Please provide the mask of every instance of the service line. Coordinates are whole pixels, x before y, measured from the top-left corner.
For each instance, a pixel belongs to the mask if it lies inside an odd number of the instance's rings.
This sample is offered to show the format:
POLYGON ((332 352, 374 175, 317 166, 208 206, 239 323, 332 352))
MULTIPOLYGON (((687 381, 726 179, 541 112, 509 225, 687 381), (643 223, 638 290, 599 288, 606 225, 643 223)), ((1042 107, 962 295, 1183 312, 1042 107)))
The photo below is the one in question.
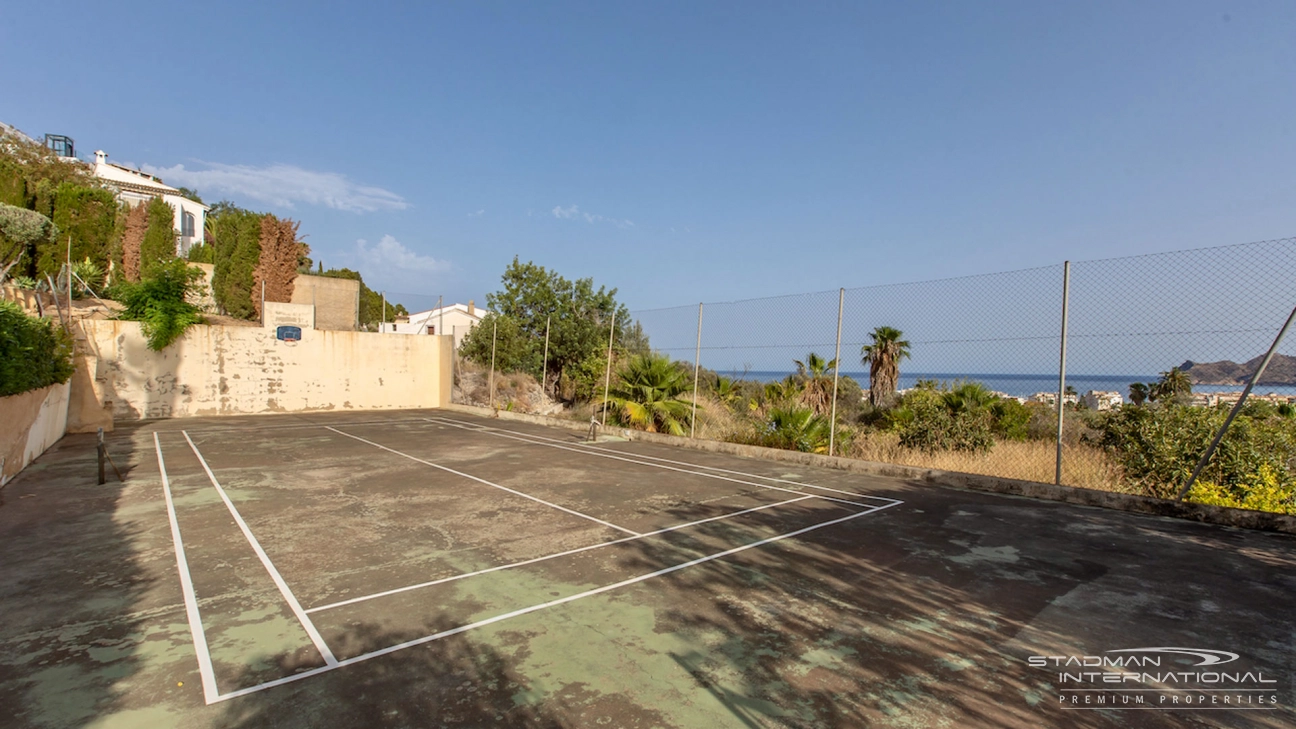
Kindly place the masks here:
POLYGON ((339 434, 373 446, 416 462, 454 474, 480 483, 542 504, 578 517, 592 521, 633 536, 642 536, 640 533, 632 530, 595 517, 489 481, 396 450, 372 441, 345 432, 329 426, 324 426, 329 430, 339 434))
POLYGON ((328 666, 337 666, 337 660, 300 604, 226 493, 197 447, 186 431, 181 431, 224 503, 284 598, 328 666))
POLYGON ((818 497, 807 495, 801 497, 755 507, 669 527, 642 534, 599 543, 527 560, 456 575, 354 598, 307 609, 307 613, 318 612, 396 594, 508 569, 519 567, 610 546, 634 541, 714 521, 732 518, 745 514, 818 497))
POLYGON ((199 611, 196 596, 186 558, 159 438, 156 430, 153 435, 176 556, 177 564, 188 621, 198 662, 205 703, 210 704, 218 700, 219 694, 215 679, 214 670, 199 611))
MULTIPOLYGON (((429 423, 447 425, 471 432, 476 432, 497 437, 506 438, 534 445, 552 448, 672 471, 761 488, 791 493, 805 494, 805 490, 797 490, 729 477, 713 473, 687 469, 641 460, 636 456, 616 455, 610 452, 592 450, 585 447, 578 447, 534 440, 527 436, 450 419, 440 419, 426 418, 429 423)), ((816 494, 815 498, 849 505, 865 509, 872 509, 877 505, 816 494)), ((889 499, 891 506, 904 502, 889 499)), ((791 482, 804 488, 808 485, 791 482)))
POLYGON ((496 623, 615 590, 697 565, 730 556, 751 549, 838 524, 889 508, 896 504, 874 506, 859 512, 746 544, 649 573, 559 599, 513 611, 427 636, 366 653, 340 661, 335 665, 320 667, 221 695, 217 700, 223 701, 312 677, 329 671, 393 653, 408 648, 428 643, 496 623))

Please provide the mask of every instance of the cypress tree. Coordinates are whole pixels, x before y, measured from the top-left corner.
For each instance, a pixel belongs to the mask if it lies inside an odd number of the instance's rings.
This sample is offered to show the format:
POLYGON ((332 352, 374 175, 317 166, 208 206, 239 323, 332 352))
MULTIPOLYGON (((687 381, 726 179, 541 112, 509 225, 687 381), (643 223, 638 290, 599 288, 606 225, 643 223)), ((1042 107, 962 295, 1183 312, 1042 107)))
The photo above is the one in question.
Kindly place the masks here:
POLYGON ((174 209, 159 197, 151 200, 147 206, 148 225, 140 245, 140 273, 146 276, 153 267, 176 257, 177 232, 174 227, 174 209))

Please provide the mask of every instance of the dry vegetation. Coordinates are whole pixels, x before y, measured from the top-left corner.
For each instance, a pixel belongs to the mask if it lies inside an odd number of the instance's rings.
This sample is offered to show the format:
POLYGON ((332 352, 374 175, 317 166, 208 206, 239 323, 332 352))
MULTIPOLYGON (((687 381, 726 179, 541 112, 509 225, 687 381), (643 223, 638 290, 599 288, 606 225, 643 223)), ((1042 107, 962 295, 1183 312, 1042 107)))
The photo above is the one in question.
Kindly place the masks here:
MULTIPOLYGON (((561 413, 562 407, 546 395, 534 377, 527 373, 494 373, 494 408, 521 413, 548 415, 561 413)), ((489 368, 459 357, 455 364, 453 402, 484 407, 491 407, 491 385, 489 368)))
MULTIPOLYGON (((1048 483, 1054 482, 1056 463, 1056 445, 1049 441, 1035 440, 1022 442, 1000 441, 987 453, 981 454, 953 451, 927 453, 900 446, 896 435, 888 432, 872 432, 855 437, 846 456, 864 460, 1048 483)), ((1063 455, 1063 484, 1109 491, 1129 491, 1122 485, 1120 470, 1100 448, 1083 444, 1065 445, 1063 455)))

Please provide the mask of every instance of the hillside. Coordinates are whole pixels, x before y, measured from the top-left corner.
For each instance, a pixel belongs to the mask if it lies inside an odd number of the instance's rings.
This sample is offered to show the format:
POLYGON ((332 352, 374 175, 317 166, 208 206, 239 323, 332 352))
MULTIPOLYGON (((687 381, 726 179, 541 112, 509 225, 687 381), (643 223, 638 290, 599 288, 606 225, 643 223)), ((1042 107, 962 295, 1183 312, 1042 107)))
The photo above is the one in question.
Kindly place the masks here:
MULTIPOLYGON (((1187 361, 1179 368, 1189 375, 1195 385, 1244 385, 1262 361, 1263 356, 1258 356, 1242 364, 1229 361, 1222 361, 1207 363, 1197 363, 1187 361)), ((1296 385, 1296 357, 1276 353, 1258 384, 1277 385, 1296 385)))

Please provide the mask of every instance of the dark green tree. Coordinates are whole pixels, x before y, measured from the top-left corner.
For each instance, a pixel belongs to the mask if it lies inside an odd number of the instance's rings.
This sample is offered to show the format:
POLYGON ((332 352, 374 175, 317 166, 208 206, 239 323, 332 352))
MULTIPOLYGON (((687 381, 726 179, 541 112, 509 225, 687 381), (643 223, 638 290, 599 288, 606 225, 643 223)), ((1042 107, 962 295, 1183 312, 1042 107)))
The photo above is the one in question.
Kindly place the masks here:
MULTIPOLYGON (((516 326, 508 329, 517 340, 504 341, 497 331, 497 358, 500 345, 517 354, 518 369, 537 377, 547 371, 546 389, 557 392, 566 399, 571 399, 580 387, 575 373, 591 369, 581 365, 589 359, 605 357, 614 314, 618 336, 614 344, 617 351, 625 352, 628 343, 641 352, 647 348, 646 336, 629 319, 628 310, 615 301, 616 289, 595 288, 592 277, 571 281, 532 262, 522 264, 516 256, 501 278, 502 289, 487 296, 488 309, 502 318, 510 319, 516 326), (548 363, 543 362, 546 320, 550 326, 548 363)), ((475 362, 489 362, 492 340, 490 328, 478 324, 461 343, 461 353, 475 362)))
POLYGON ((212 207, 207 216, 207 224, 204 237, 212 249, 213 277, 212 284, 213 294, 218 306, 230 316, 247 319, 254 318, 256 311, 253 302, 253 273, 259 261, 260 254, 261 214, 236 207, 232 203, 222 202, 212 207))
POLYGON ((174 209, 159 197, 151 200, 147 205, 148 225, 140 249, 140 271, 146 276, 152 268, 176 258, 177 233, 174 227, 174 209))
POLYGON ((72 244, 72 261, 77 262, 89 260, 102 269, 107 269, 115 232, 118 205, 112 192, 102 188, 82 186, 72 182, 63 182, 56 189, 53 221, 60 231, 59 237, 37 246, 37 275, 57 275, 68 259, 68 237, 72 244))

